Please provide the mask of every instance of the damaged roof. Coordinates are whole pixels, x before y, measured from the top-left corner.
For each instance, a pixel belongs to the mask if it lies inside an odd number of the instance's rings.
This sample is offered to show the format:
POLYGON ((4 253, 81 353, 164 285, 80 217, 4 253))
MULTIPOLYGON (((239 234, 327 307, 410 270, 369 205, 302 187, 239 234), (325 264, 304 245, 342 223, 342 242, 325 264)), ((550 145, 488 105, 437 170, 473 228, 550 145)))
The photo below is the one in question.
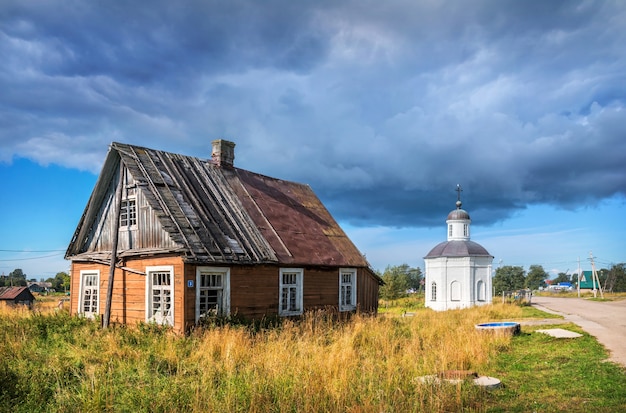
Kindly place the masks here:
POLYGON ((26 295, 30 298, 34 299, 34 297, 28 288, 23 286, 8 286, 6 287, 0 287, 0 300, 14 300, 19 297, 22 293, 26 292, 26 295))
POLYGON ((369 267, 368 263, 308 185, 273 178, 209 160, 115 142, 111 146, 98 181, 66 253, 67 259, 78 259, 89 256, 87 240, 98 230, 94 224, 101 206, 107 195, 112 179, 118 179, 121 162, 144 195, 151 209, 176 246, 170 252, 181 253, 187 262, 238 263, 242 264, 271 263, 294 265, 369 267))

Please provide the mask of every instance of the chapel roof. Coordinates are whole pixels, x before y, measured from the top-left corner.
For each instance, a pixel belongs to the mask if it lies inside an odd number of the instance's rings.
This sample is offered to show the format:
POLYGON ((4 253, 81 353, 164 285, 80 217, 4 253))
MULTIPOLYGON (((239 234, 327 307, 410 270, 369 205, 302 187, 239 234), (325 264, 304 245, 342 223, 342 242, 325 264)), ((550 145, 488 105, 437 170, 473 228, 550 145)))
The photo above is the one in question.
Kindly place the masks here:
POLYGON ((442 242, 435 246, 424 258, 451 257, 485 256, 491 256, 487 250, 479 244, 473 241, 465 240, 455 240, 451 241, 442 242))
MULTIPOLYGON (((455 235, 456 239, 451 235, 456 231, 453 227, 469 226, 469 222, 452 222, 450 225, 450 233, 447 241, 442 242, 435 246, 424 258, 453 257, 492 257, 488 251, 478 243, 469 240, 469 232, 468 228, 464 229, 462 240, 460 235, 455 235)), ((447 217, 447 221, 470 221, 469 213, 461 208, 462 204, 460 195, 462 191, 461 185, 458 185, 456 190, 458 194, 456 204, 456 208, 449 213, 447 217)))

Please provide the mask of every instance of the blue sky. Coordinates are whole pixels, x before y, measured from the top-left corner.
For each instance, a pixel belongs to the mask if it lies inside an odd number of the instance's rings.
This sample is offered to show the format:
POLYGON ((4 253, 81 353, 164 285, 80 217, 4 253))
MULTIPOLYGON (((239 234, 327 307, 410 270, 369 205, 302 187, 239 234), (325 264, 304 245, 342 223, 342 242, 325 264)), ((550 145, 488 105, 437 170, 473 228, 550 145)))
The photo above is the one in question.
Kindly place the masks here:
POLYGON ((91 192, 110 143, 116 141, 209 158, 211 139, 224 138, 237 142, 235 166, 311 186, 376 270, 403 263, 423 267, 422 257, 445 237, 445 218, 454 205, 456 184, 463 185, 463 206, 472 217, 472 237, 494 255, 495 265, 543 265, 547 271, 575 271, 578 258, 587 270, 591 250, 600 267, 626 261, 626 53, 626 5, 620 1, 372 1, 364 0, 297 2, 283 0, 257 1, 104 2, 7 0, 0 3, 0 183, 0 274, 20 268, 31 278, 47 278, 70 267, 62 258, 91 192))

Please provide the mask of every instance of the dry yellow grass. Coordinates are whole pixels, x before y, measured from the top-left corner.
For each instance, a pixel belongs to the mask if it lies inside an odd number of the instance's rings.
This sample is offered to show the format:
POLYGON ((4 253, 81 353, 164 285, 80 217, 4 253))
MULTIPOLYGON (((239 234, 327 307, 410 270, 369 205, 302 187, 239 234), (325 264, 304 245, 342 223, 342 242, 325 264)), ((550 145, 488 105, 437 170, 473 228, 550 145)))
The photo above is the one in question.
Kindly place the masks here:
MULTIPOLYGON (((508 345, 510 337, 485 334, 475 330, 474 324, 485 321, 504 312, 514 317, 522 313, 508 306, 441 313, 421 310, 415 318, 382 318, 356 317, 348 323, 336 323, 311 314, 300 322, 285 322, 281 328, 251 336, 237 329, 226 328, 216 331, 198 333, 196 350, 189 357, 200 370, 214 373, 219 371, 226 376, 240 375, 247 378, 252 405, 263 411, 259 406, 292 405, 296 400, 302 411, 341 411, 358 406, 361 411, 375 411, 392 406, 414 410, 417 402, 425 408, 443 409, 451 403, 456 408, 463 404, 462 396, 456 394, 451 401, 446 392, 421 382, 418 377, 446 370, 480 370, 498 350, 508 345)), ((201 405, 208 401, 199 396, 201 405)))
MULTIPOLYGON (((479 372, 497 352, 510 344, 510 337, 480 333, 474 327, 477 323, 506 318, 519 318, 522 312, 517 306, 496 305, 444 312, 418 310, 413 318, 356 316, 348 321, 338 322, 324 313, 311 313, 296 321, 285 320, 279 327, 257 331, 240 326, 227 326, 195 331, 186 337, 148 328, 117 327, 102 331, 93 323, 85 323, 66 329, 61 326, 46 330, 45 338, 39 339, 38 351, 50 353, 45 362, 53 377, 58 377, 54 393, 56 409, 88 411, 94 410, 239 411, 298 411, 302 412, 333 411, 373 412, 386 411, 438 411, 481 410, 484 395, 471 386, 442 386, 422 382, 418 377, 448 370, 471 370, 479 372)), ((25 367, 38 360, 32 356, 34 331, 19 327, 34 317, 48 317, 56 325, 71 318, 56 309, 50 316, 19 310, 9 315, 0 311, 0 321, 14 326, 15 334, 8 343, 0 344, 0 350, 16 355, 15 363, 31 374, 36 367, 25 367)), ((34 321, 41 330, 46 318, 34 321)))

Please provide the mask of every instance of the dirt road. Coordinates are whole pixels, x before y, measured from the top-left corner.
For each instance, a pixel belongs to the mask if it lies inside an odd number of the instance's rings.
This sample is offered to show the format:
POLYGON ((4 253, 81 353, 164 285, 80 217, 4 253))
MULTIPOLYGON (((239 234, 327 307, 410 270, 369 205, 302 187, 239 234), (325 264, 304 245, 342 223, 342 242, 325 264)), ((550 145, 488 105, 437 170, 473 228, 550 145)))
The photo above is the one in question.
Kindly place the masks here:
POLYGON ((550 312, 555 312, 564 316, 566 320, 574 323, 593 336, 610 351, 610 360, 621 364, 626 368, 626 300, 600 302, 577 298, 539 297, 535 295, 532 299, 534 305, 539 309, 550 312))

